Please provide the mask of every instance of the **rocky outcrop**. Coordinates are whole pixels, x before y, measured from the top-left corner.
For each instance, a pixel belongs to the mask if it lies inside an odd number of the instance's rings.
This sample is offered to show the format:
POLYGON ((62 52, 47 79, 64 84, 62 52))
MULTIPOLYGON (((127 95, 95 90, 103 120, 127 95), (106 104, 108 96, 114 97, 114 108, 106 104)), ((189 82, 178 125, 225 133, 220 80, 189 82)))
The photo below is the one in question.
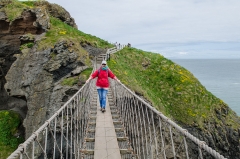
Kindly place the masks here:
POLYGON ((80 43, 83 48, 90 54, 88 55, 95 57, 93 56, 97 56, 101 54, 106 53, 107 49, 96 48, 96 47, 91 46, 91 44, 87 43, 82 43, 84 42, 80 43))
POLYGON ((61 6, 57 4, 52 4, 46 1, 42 1, 40 2, 36 2, 34 3, 38 6, 45 6, 46 9, 49 14, 54 17, 59 19, 65 23, 77 29, 77 26, 74 19, 71 16, 68 11, 67 11, 61 6))
MULTIPOLYGON (((10 22, 5 12, 0 11, 0 110, 13 110, 19 113, 24 120, 25 136, 27 138, 47 119, 52 115, 54 111, 58 110, 64 102, 78 90, 78 86, 70 87, 61 85, 61 80, 67 76, 71 76, 71 72, 78 67, 84 67, 81 71, 87 68, 81 58, 79 61, 79 52, 74 52, 74 50, 68 48, 69 46, 66 41, 59 42, 52 48, 41 51, 37 51, 37 41, 44 37, 45 32, 51 27, 49 15, 55 16, 66 23, 76 28, 74 20, 67 11, 58 5, 53 5, 47 2, 36 2, 39 7, 23 10, 21 16, 10 22), (20 50, 20 45, 31 42, 33 46, 20 50)), ((7 4, 0 2, 1 7, 7 4)), ((87 58, 89 55, 83 55, 87 58)))
POLYGON ((1 99, 0 106, 0 110, 7 109, 11 109, 18 110, 23 117, 26 115, 27 108, 26 104, 26 100, 23 95, 9 96, 3 86, 6 82, 5 76, 12 65, 12 64, 16 59, 17 55, 23 54, 19 49, 21 44, 34 40, 32 39, 24 39, 24 34, 31 34, 36 35, 41 34, 48 29, 50 25, 49 18, 46 12, 43 9, 41 13, 38 9, 32 10, 27 10, 23 11, 22 15, 10 23, 7 18, 6 14, 4 12, 0 12, 0 69, 0 95, 1 99))
POLYGON ((33 131, 38 129, 54 112, 58 110, 65 101, 78 90, 77 86, 74 87, 62 86, 60 80, 65 76, 71 73, 78 65, 84 65, 77 60, 78 55, 74 52, 69 52, 66 42, 63 41, 56 44, 53 49, 50 49, 42 51, 37 51, 35 46, 31 49, 25 49, 22 54, 16 55, 17 59, 13 64, 5 77, 6 79, 5 89, 6 89, 9 96, 17 97, 26 99, 28 112, 24 121, 24 125, 26 133, 26 137, 30 136, 33 131), (55 54, 54 56, 51 54, 55 54))

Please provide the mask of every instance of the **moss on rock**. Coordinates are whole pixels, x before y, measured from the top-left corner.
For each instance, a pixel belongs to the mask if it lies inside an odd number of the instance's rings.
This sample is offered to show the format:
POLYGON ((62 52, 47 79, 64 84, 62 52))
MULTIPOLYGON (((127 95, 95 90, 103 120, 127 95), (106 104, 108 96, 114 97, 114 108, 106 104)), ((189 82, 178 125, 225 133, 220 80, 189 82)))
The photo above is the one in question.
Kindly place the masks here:
POLYGON ((23 137, 19 136, 19 128, 22 122, 21 119, 20 115, 12 111, 8 111, 4 110, 5 111, 0 111, 0 150, 1 150, 0 154, 0 158, 5 158, 13 152, 17 147, 20 143, 24 141, 23 137))

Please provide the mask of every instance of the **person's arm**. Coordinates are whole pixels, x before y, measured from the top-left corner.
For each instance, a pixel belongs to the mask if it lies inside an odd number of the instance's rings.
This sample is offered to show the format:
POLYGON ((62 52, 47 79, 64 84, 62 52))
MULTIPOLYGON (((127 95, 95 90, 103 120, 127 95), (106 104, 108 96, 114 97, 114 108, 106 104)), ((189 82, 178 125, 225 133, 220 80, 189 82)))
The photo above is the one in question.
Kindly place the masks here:
POLYGON ((108 76, 113 79, 118 81, 119 82, 121 81, 114 75, 110 69, 107 71, 109 71, 108 76))
POLYGON ((91 79, 92 79, 96 77, 97 77, 98 73, 98 70, 97 70, 92 74, 90 76, 86 81, 87 84, 91 79))
POLYGON ((121 81, 115 76, 113 79, 119 82, 121 81))
POLYGON ((87 84, 92 78, 92 76, 90 76, 86 81, 87 84))

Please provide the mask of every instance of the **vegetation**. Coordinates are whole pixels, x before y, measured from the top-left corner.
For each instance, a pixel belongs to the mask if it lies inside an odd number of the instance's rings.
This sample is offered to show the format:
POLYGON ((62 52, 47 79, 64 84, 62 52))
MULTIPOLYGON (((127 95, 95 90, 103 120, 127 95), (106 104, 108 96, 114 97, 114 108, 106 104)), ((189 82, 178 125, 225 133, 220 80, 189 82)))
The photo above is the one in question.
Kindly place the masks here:
POLYGON ((23 143, 23 137, 15 136, 13 135, 17 133, 18 129, 21 124, 21 120, 20 116, 12 111, 0 111, 0 151, 0 158, 7 158, 17 147, 22 141, 23 143))
POLYGON ((32 48, 34 44, 33 42, 29 42, 29 43, 24 44, 20 46, 20 50, 22 50, 28 48, 32 48))
MULTIPOLYGON (((45 49, 49 47, 49 46, 53 46, 56 42, 63 40, 63 39, 69 42, 73 42, 74 44, 74 49, 75 49, 79 50, 80 43, 89 45, 100 48, 109 48, 113 46, 113 45, 104 40, 101 39, 95 36, 89 35, 91 34, 86 34, 64 23, 58 19, 53 17, 51 17, 51 28, 46 34, 46 38, 39 43, 39 49, 45 49)), ((80 51, 84 51, 82 50, 80 50, 80 51)))
POLYGON ((84 77, 85 77, 86 81, 91 74, 93 69, 94 68, 87 68, 89 69, 84 69, 86 70, 82 71, 80 75, 84 77))
POLYGON ((107 63, 111 69, 122 82, 133 90, 138 94, 143 95, 148 100, 160 111, 175 121, 185 124, 203 127, 205 121, 219 121, 216 116, 216 111, 223 113, 229 110, 229 114, 225 117, 228 124, 237 127, 237 124, 233 122, 236 114, 230 110, 224 102, 217 98, 204 87, 189 71, 158 54, 147 52, 133 48, 126 48, 115 54, 111 55, 111 60, 107 63))
POLYGON ((79 79, 78 78, 77 76, 73 77, 70 77, 65 79, 60 83, 63 85, 73 86, 73 85, 77 84, 79 79))
POLYGON ((92 68, 89 68, 81 72, 79 76, 77 76, 66 78, 60 83, 63 85, 65 85, 72 86, 79 83, 85 83, 85 82, 88 78, 92 72, 92 68))
POLYGON ((12 21, 16 19, 17 17, 21 16, 22 12, 24 9, 28 9, 31 8, 31 5, 29 5, 30 3, 33 4, 32 2, 20 2, 16 0, 3 0, 1 3, 7 4, 4 8, 0 9, 0 11, 4 11, 6 14, 10 22, 11 21, 12 21))

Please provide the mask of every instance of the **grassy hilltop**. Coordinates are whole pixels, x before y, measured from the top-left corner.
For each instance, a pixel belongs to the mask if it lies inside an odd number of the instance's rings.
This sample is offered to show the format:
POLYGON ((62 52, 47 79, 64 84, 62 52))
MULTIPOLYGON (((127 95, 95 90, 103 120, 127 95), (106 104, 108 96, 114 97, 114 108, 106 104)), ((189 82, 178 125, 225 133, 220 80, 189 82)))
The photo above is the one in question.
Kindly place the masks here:
POLYGON ((179 123, 195 126, 202 128, 204 127, 204 123, 215 121, 221 125, 222 120, 220 116, 224 115, 224 121, 235 128, 239 128, 239 123, 234 122, 238 119, 235 112, 234 112, 220 99, 216 97, 203 86, 189 71, 177 64, 159 54, 144 51, 133 48, 126 48, 111 56, 111 59, 108 64, 112 70, 119 78, 126 85, 138 94, 144 97, 153 104, 155 108, 162 112, 167 116, 179 123))

